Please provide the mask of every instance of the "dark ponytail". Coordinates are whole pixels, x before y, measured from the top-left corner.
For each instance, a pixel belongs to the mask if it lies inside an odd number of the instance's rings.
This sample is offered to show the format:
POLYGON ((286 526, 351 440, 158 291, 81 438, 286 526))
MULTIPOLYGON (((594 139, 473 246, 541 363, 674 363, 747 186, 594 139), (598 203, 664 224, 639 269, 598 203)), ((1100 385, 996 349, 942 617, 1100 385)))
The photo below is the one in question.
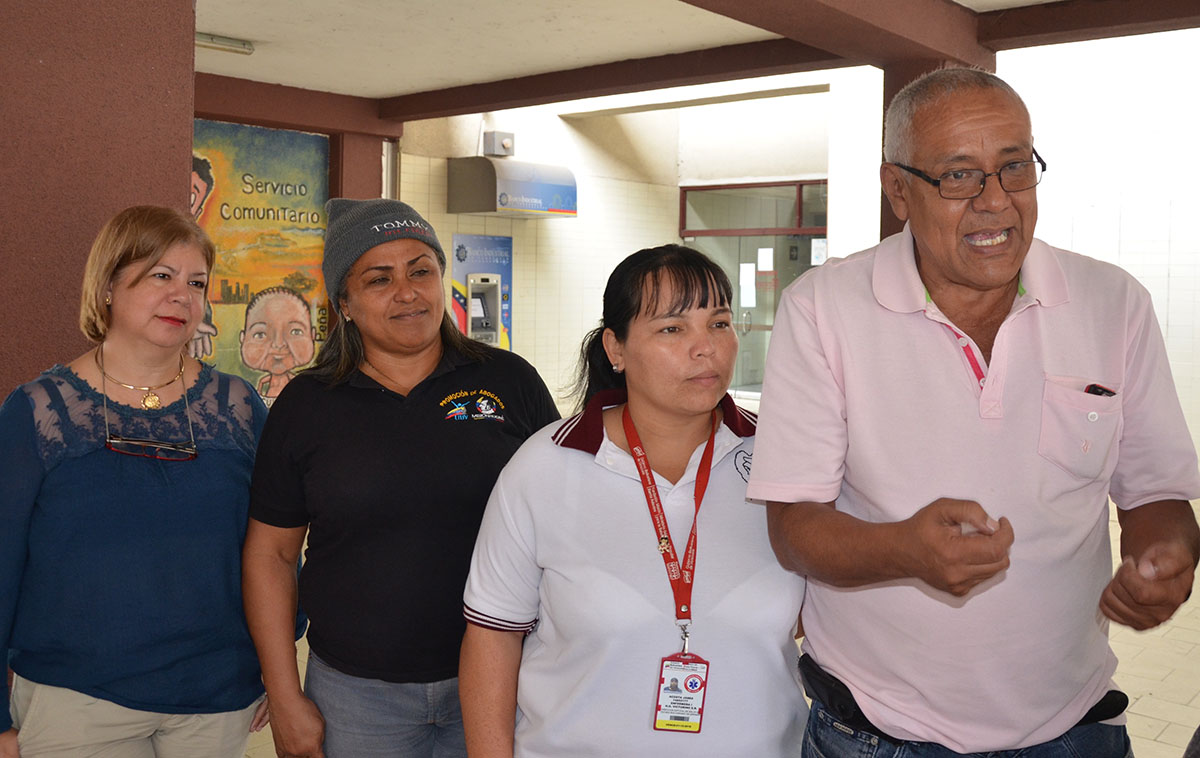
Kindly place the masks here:
POLYGON ((601 324, 586 335, 581 347, 576 380, 572 386, 571 394, 580 398, 580 410, 598 392, 613 389, 624 389, 626 385, 624 373, 618 373, 613 369, 603 345, 603 334, 607 327, 601 324))

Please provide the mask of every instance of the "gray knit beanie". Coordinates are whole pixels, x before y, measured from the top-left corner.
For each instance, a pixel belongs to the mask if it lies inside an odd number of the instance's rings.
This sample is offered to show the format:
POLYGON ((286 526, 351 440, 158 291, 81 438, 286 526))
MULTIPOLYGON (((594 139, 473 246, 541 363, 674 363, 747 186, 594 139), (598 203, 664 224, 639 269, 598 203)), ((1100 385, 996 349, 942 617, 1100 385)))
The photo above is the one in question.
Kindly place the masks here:
POLYGON ((442 271, 447 267, 445 255, 433 229, 412 207, 400 201, 387 199, 356 200, 344 198, 331 198, 325 205, 327 220, 322 268, 326 289, 333 307, 340 313, 338 298, 342 293, 345 276, 353 265, 365 252, 382 243, 400 239, 414 239, 426 244, 435 251, 442 271))

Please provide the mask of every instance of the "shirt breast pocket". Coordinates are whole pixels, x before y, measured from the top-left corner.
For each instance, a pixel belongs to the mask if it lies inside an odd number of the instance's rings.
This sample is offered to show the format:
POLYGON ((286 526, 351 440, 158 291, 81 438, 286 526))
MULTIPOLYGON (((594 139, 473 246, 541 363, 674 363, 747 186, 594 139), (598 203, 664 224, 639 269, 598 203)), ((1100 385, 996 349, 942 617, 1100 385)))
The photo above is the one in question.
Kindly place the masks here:
POLYGON ((1110 396, 1090 394, 1084 391, 1088 381, 1080 378, 1047 375, 1044 386, 1041 424, 1038 448, 1038 454, 1076 478, 1095 481, 1111 471, 1110 461, 1114 456, 1123 420, 1120 393, 1110 396))

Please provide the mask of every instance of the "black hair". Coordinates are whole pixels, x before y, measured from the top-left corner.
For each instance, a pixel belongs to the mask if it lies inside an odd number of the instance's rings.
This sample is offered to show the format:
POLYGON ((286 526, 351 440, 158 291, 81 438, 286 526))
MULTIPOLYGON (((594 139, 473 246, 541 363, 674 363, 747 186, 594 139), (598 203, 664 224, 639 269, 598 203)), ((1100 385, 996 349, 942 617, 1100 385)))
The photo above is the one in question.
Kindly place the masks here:
POLYGON ((611 328, 618 341, 625 342, 630 324, 638 315, 657 313, 664 304, 668 311, 682 311, 697 307, 701 308, 730 306, 732 302, 732 286, 727 275, 719 265, 699 251, 681 245, 670 244, 640 250, 624 259, 609 276, 603 298, 602 322, 586 336, 581 347, 577 375, 573 388, 581 408, 599 391, 625 388, 625 376, 613 370, 603 345, 603 333, 611 328), (665 282, 672 284, 674 301, 666 304, 659 302, 665 282))
POLYGON ((213 176, 210 161, 205 158, 199 156, 193 155, 193 165, 192 170, 208 187, 210 192, 213 185, 213 176))
POLYGON ((310 306, 306 298, 299 292, 287 286, 270 286, 258 292, 251 297, 246 306, 245 313, 248 315, 255 305, 263 298, 270 295, 281 294, 295 298, 311 316, 310 306))

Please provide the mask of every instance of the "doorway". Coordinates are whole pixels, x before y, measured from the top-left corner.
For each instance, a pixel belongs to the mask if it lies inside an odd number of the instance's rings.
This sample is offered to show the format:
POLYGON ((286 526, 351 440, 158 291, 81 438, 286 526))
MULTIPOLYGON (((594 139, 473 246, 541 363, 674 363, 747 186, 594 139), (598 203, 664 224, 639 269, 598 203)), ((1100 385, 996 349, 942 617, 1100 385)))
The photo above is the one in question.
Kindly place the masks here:
POLYGON ((729 393, 743 406, 756 412, 761 392, 764 366, 781 292, 805 271, 825 261, 826 183, 821 181, 681 188, 681 234, 689 243, 721 265, 733 284, 733 324, 739 336, 739 350, 729 393))

